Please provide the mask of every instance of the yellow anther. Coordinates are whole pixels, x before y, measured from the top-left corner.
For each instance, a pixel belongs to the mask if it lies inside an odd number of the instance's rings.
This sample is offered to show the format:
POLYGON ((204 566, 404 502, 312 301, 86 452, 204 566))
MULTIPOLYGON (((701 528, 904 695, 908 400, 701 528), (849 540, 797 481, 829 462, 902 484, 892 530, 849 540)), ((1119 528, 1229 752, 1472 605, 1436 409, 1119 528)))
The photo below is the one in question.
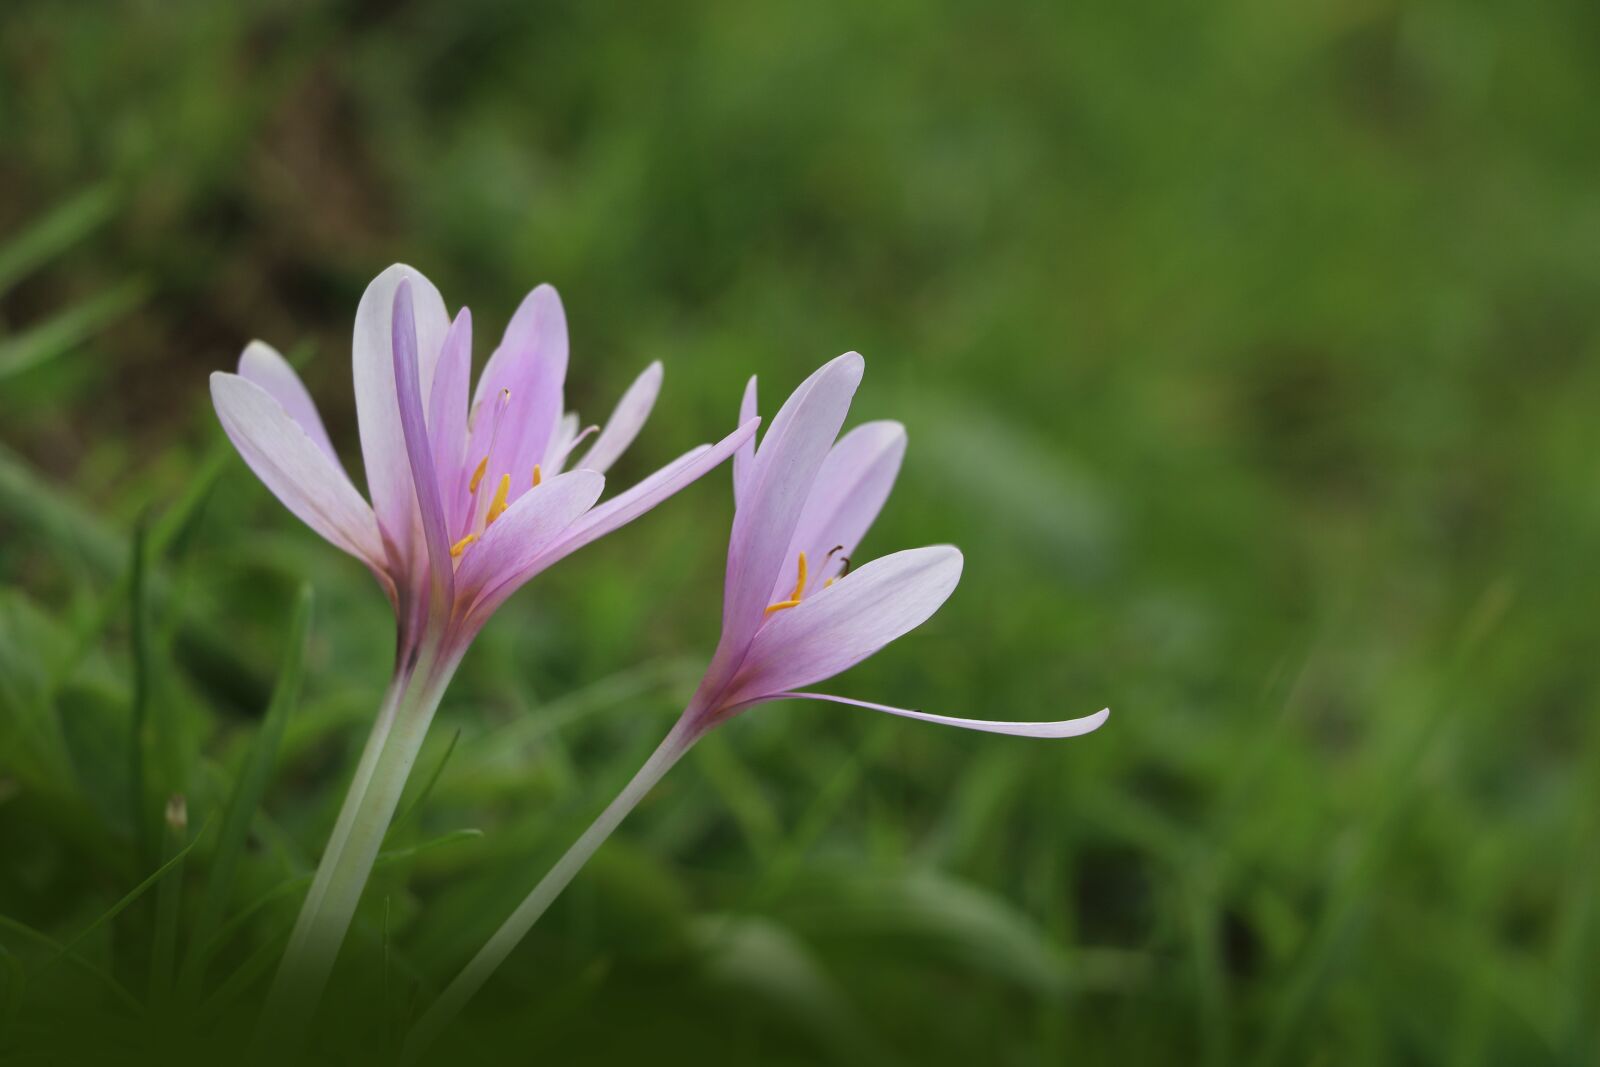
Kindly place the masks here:
POLYGON ((486 471, 489 457, 486 455, 477 466, 469 482, 469 493, 475 493, 486 471))
POLYGON ((540 464, 535 464, 532 473, 532 487, 538 487, 542 481, 542 473, 540 464))
POLYGON ((510 475, 505 473, 501 478, 495 495, 488 511, 486 519, 486 526, 496 520, 508 507, 508 496, 510 488, 510 475))
POLYGON ((469 534, 451 546, 450 551, 451 558, 459 558, 463 554, 467 547, 478 539, 478 535, 474 534, 469 534))
POLYGON ((836 577, 831 577, 826 580, 824 584, 824 588, 828 588, 837 580, 836 577))
POLYGON ((807 577, 807 561, 805 551, 798 552, 798 574, 796 586, 788 599, 770 605, 765 609, 764 614, 770 614, 774 612, 796 606, 801 603, 805 588, 807 577))

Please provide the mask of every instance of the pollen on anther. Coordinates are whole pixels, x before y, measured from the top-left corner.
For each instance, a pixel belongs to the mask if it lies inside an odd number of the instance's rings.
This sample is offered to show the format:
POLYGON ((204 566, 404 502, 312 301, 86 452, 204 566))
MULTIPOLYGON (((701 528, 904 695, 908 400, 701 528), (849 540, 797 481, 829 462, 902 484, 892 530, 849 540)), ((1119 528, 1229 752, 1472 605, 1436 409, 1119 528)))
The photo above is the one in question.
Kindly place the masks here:
POLYGON ((535 464, 532 473, 532 487, 538 487, 542 481, 542 473, 540 464, 535 464))
POLYGON ((469 482, 469 493, 475 493, 486 471, 489 457, 486 455, 477 466, 469 482))
POLYGON ((451 558, 459 558, 463 554, 467 547, 478 539, 476 534, 469 534, 451 546, 450 551, 451 558))
POLYGON ((777 611, 793 607, 801 603, 807 579, 807 559, 806 554, 803 550, 798 553, 798 573, 796 586, 788 599, 772 604, 765 608, 764 614, 771 614, 777 611))
POLYGON ((485 526, 493 522, 508 508, 508 496, 510 489, 510 474, 503 474, 494 497, 487 514, 485 526))

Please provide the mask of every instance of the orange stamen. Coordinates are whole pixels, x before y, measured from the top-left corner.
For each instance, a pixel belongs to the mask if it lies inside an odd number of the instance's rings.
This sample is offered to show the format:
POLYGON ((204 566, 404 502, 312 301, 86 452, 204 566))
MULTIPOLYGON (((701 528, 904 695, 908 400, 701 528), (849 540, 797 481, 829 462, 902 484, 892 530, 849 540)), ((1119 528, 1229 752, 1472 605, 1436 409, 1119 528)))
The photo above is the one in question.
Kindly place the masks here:
POLYGON ((801 603, 807 579, 807 558, 803 550, 798 553, 798 574, 796 586, 788 599, 770 605, 765 609, 764 614, 770 614, 774 612, 796 606, 801 603))
POLYGON ((508 473, 502 476, 495 495, 488 511, 485 526, 491 524, 508 508, 508 496, 510 488, 510 477, 508 473))
POLYGON ((478 539, 477 534, 469 534, 450 547, 450 554, 452 558, 460 558, 468 546, 478 539))
POLYGON ((476 468, 469 482, 469 493, 475 493, 486 471, 489 457, 486 455, 480 462, 476 468))
POLYGON ((532 473, 532 487, 538 487, 542 481, 542 473, 540 464, 535 464, 532 473))

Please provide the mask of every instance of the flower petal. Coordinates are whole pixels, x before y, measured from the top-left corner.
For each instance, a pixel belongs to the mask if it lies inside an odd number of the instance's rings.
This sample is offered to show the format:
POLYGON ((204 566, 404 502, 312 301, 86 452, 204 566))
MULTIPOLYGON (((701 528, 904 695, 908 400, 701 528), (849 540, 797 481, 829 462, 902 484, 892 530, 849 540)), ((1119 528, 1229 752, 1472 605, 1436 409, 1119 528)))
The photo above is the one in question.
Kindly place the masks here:
MULTIPOLYGON (((906 445, 906 433, 901 423, 886 420, 862 424, 846 434, 833 446, 821 467, 790 544, 786 560, 806 551, 810 570, 806 593, 822 589, 826 581, 847 569, 847 558, 853 555, 889 495, 901 465, 906 445)), ((784 599, 795 584, 794 574, 781 572, 770 595, 774 601, 784 599)))
POLYGON ((419 377, 415 312, 410 280, 402 280, 397 287, 392 315, 393 366, 401 424, 414 481, 414 485, 425 542, 435 608, 442 614, 453 599, 453 570, 445 516, 434 465, 433 444, 425 421, 419 377))
POLYGON ((474 418, 466 465, 475 468, 478 461, 487 455, 486 482, 495 486, 503 474, 511 477, 509 500, 514 501, 530 488, 532 467, 541 461, 563 411, 563 388, 568 361, 568 339, 564 311, 554 287, 542 284, 530 292, 514 314, 500 343, 484 368, 474 395, 474 418))
POLYGON ((839 432, 863 372, 863 360, 857 353, 847 353, 825 364, 798 387, 775 416, 747 468, 749 480, 737 506, 730 539, 725 586, 723 631, 711 674, 733 670, 763 620, 770 593, 781 572, 787 568, 787 550, 821 464, 839 432))
POLYGON ((1079 736, 1094 731, 1108 719, 1111 710, 1103 709, 1093 714, 1074 719, 1050 722, 1012 722, 985 720, 945 716, 827 694, 800 692, 785 692, 772 695, 768 700, 801 699, 830 702, 859 707, 917 720, 983 732, 1038 738, 1063 738, 1079 736))
POLYGON ((547 551, 538 564, 543 568, 602 537, 647 512, 719 465, 755 434, 760 419, 752 419, 713 446, 702 445, 679 457, 632 487, 581 517, 547 551))
POLYGON ((558 475, 529 490, 507 509, 464 554, 455 578, 463 602, 471 598, 473 612, 490 611, 545 565, 540 555, 583 514, 589 511, 603 490, 605 478, 597 472, 581 470, 558 475))
POLYGON ((728 691, 719 702, 724 706, 744 703, 827 679, 858 663, 930 617, 954 591, 962 572, 963 556, 954 546, 942 545, 906 550, 872 561, 792 607, 770 614, 756 634, 728 691))
POLYGON ((619 458, 639 433, 653 407, 661 386, 663 371, 661 361, 654 361, 640 374, 625 392, 595 442, 577 466, 588 469, 604 472, 619 458))
POLYGON ((400 419, 393 364, 392 323, 395 291, 402 280, 411 281, 417 327, 418 377, 422 395, 430 397, 434 371, 450 321, 438 291, 426 278, 409 266, 395 264, 377 276, 364 292, 357 310, 353 341, 353 373, 360 438, 373 510, 384 533, 394 544, 402 567, 412 567, 413 546, 420 523, 416 506, 412 473, 400 419))
POLYGON ((312 397, 293 368, 276 349, 259 340, 253 340, 245 348, 238 362, 238 374, 266 390, 336 466, 343 469, 318 413, 312 397))
POLYGON ((448 331, 435 371, 428 407, 428 430, 432 445, 434 468, 445 513, 447 529, 454 530, 460 523, 470 471, 464 470, 471 354, 471 314, 463 307, 448 331))
POLYGON ((385 569, 385 554, 373 511, 348 479, 274 397, 256 383, 238 375, 216 372, 211 377, 212 399, 223 428, 249 467, 289 510, 327 540, 381 572, 385 569))
MULTIPOLYGON (((750 474, 751 466, 756 450, 756 442, 752 439, 735 453, 733 460, 733 478, 734 494, 736 506, 741 499, 750 474)), ((742 425, 758 415, 757 377, 752 376, 747 383, 741 402, 739 421, 742 425)))
POLYGON ((547 476, 559 473, 567 455, 579 439, 579 417, 576 412, 567 412, 560 419, 541 460, 543 471, 547 476))

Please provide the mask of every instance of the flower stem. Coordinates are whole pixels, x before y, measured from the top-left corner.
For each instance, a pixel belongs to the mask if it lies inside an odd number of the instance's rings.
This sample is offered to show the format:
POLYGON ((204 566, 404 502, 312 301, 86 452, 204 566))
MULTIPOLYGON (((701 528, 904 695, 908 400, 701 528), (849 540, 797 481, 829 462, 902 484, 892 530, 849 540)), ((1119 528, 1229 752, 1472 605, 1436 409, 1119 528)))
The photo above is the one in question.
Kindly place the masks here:
POLYGON ((436 650, 425 650, 412 670, 399 669, 387 691, 334 828, 292 932, 258 1027, 259 1043, 293 1054, 302 1042, 347 931, 410 772, 416 760, 437 706, 458 662, 459 655, 440 656, 436 650))
POLYGON ((442 993, 408 1034, 401 1060, 403 1064, 413 1063, 449 1024, 500 965, 594 853, 638 803, 692 745, 699 732, 686 717, 682 717, 630 781, 542 879, 442 993))

